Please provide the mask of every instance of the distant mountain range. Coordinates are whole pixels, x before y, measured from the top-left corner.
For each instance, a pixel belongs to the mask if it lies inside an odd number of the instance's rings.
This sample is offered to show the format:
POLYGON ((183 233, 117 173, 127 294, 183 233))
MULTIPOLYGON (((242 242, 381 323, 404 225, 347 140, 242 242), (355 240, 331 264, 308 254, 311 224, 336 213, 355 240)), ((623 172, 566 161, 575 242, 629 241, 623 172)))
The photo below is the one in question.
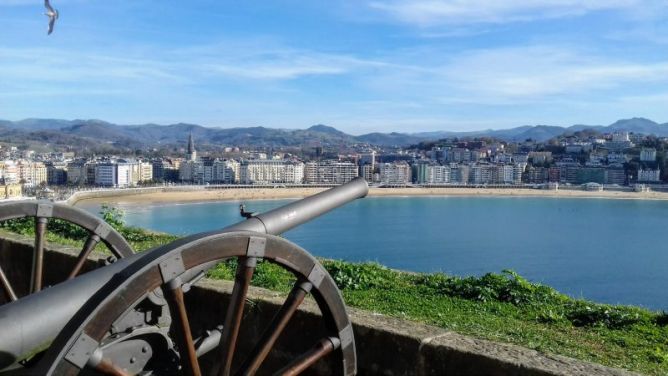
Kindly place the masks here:
POLYGON ((640 118, 633 118, 618 121, 608 126, 596 125, 574 125, 570 127, 563 127, 543 125, 524 126, 508 129, 465 132, 371 133, 358 136, 350 135, 325 125, 315 125, 307 129, 278 129, 262 127, 228 128, 205 127, 198 125, 181 123, 169 125, 146 124, 142 125, 120 125, 98 120, 27 119, 15 122, 0 120, 0 141, 9 142, 39 142, 57 145, 73 145, 85 147, 91 147, 107 145, 132 149, 148 147, 177 146, 184 146, 188 136, 192 132, 198 145, 215 145, 269 147, 311 146, 342 147, 363 143, 382 146, 404 146, 426 141, 454 137, 479 137, 486 136, 508 141, 520 141, 531 139, 542 142, 558 136, 587 129, 603 132, 624 131, 662 136, 668 136, 668 123, 660 124, 648 119, 640 118))

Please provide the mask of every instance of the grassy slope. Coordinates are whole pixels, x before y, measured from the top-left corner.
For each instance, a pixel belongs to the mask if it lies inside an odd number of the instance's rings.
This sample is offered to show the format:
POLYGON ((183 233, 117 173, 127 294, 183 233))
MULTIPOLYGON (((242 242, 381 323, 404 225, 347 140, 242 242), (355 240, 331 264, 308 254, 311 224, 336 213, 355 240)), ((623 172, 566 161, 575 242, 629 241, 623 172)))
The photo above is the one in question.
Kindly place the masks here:
MULTIPOLYGON (((668 316, 635 307, 606 305, 570 298, 549 287, 528 282, 511 271, 479 277, 458 278, 440 274, 417 274, 395 271, 373 263, 354 264, 340 261, 322 260, 323 264, 336 281, 347 305, 446 328, 460 333, 519 345, 545 352, 563 355, 654 375, 668 374, 668 316)), ((144 250, 176 240, 175 236, 151 233, 123 226, 119 216, 106 217, 130 242, 136 250, 144 250)), ((294 277, 271 263, 260 263, 254 277, 254 285, 285 292, 291 288, 294 277)), ((82 244, 73 239, 82 237, 63 229, 53 228, 48 240, 68 244, 82 244), (54 231, 66 236, 53 235, 54 231)), ((223 263, 209 273, 210 278, 232 279, 234 272, 233 263, 223 263)), ((26 234, 32 234, 32 223, 25 222, 4 227, 10 230, 26 234)))

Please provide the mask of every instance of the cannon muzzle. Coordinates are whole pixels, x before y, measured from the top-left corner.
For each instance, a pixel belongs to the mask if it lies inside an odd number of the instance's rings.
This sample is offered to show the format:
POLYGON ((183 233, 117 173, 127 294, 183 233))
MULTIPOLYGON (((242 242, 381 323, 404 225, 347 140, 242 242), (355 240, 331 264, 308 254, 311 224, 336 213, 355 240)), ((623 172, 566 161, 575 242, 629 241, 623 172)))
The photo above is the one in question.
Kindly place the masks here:
MULTIPOLYGON (((15 302, 0 306, 0 370, 8 368, 17 362, 30 357, 46 349, 68 321, 96 291, 106 284, 113 276, 147 253, 143 253, 120 259, 111 265, 98 269, 23 298, 15 302)), ((329 211, 356 199, 364 197, 368 192, 368 185, 361 177, 353 181, 256 216, 214 232, 247 231, 278 235, 313 219, 329 211)))

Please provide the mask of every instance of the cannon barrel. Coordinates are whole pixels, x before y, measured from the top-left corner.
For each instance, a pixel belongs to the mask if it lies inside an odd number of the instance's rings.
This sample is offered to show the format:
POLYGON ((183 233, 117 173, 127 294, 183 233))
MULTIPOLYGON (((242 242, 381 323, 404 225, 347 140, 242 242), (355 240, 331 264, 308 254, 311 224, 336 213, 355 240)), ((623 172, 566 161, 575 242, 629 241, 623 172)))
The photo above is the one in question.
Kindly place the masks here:
MULTIPOLYGON (((129 257, 121 259, 111 265, 98 269, 23 298, 15 302, 0 306, 0 371, 45 349, 70 319, 85 302, 115 274, 143 256, 136 254, 129 257)), ((250 231, 278 235, 329 211, 356 199, 364 197, 368 192, 368 185, 361 177, 346 184, 333 188, 273 210, 252 217, 238 223, 213 232, 242 231, 250 231)))

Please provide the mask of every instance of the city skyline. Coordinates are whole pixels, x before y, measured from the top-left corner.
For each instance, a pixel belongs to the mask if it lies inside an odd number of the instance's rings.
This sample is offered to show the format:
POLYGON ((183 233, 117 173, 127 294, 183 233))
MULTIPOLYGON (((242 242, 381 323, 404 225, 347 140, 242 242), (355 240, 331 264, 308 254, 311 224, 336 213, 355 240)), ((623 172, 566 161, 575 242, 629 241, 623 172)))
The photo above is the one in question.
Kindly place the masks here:
POLYGON ((0 38, 0 118, 15 120, 32 117, 53 118, 99 118, 123 124, 188 122, 220 127, 260 126, 293 129, 323 123, 352 134, 371 132, 467 131, 535 124, 566 126, 578 123, 607 125, 618 119, 638 116, 661 120, 668 119, 668 68, 665 5, 658 1, 552 1, 494 3, 478 1, 463 6, 457 1, 317 1, 304 4, 286 0, 264 4, 200 1, 156 7, 149 1, 110 3, 99 1, 61 0, 53 4, 62 14, 54 34, 48 37, 41 0, 11 0, 0 3, 0 19, 6 30, 0 38))

